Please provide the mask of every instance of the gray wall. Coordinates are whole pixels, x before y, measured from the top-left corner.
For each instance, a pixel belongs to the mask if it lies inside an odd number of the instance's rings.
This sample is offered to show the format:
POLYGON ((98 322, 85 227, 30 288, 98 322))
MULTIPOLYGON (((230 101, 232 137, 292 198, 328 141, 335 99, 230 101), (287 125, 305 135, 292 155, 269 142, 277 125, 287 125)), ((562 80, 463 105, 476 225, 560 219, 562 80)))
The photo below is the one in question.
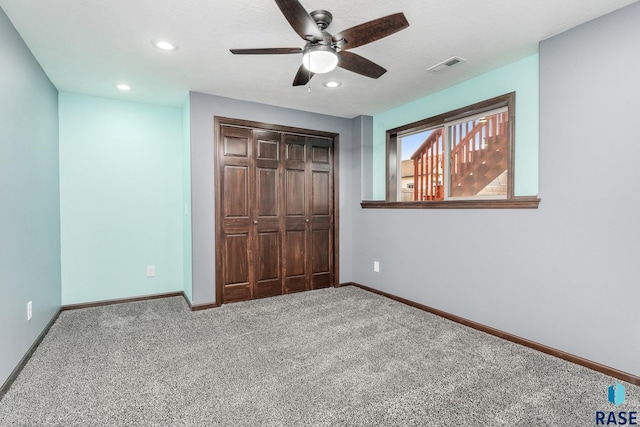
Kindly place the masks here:
POLYGON ((354 176, 356 185, 360 186, 359 190, 361 195, 361 200, 373 200, 373 117, 361 115, 353 119, 354 125, 353 136, 354 134, 354 143, 356 146, 353 156, 353 162, 351 172, 354 176))
POLYGON ((61 297, 59 192, 58 177, 58 117, 57 92, 2 10, 0 9, 0 222, 0 330, 0 386, 4 383, 20 360, 60 307, 61 297), (27 301, 33 301, 33 320, 26 322, 27 301))
POLYGON ((533 210, 355 210, 353 226, 354 251, 353 280, 639 376, 640 330, 636 305, 640 298, 640 239, 639 202, 635 192, 640 154, 638 134, 638 115, 640 108, 640 58, 637 54, 640 37, 640 2, 542 42, 540 48, 540 209, 533 210), (373 273, 373 260, 380 261, 380 273, 373 273))
MULTIPOLYGON (((220 116, 294 127, 339 133, 339 160, 340 232, 339 242, 340 258, 340 282, 351 281, 352 272, 351 268, 352 240, 351 231, 352 213, 357 203, 358 192, 354 193, 352 176, 350 172, 353 146, 352 139, 353 121, 346 119, 271 106, 192 92, 190 96, 191 122, 191 196, 192 230, 193 304, 207 304, 215 301, 215 249, 214 210, 214 154, 213 150, 214 130, 214 116, 220 116)), ((301 96, 309 96, 305 91, 301 96)))

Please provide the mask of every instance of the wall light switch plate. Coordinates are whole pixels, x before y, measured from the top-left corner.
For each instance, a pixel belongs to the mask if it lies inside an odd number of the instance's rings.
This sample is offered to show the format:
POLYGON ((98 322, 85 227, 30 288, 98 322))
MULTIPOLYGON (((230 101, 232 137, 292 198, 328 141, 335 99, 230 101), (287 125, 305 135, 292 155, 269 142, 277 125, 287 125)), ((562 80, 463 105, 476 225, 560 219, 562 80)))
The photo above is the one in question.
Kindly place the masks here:
POLYGON ((32 301, 29 301, 27 304, 27 321, 30 321, 32 318, 32 301))
POLYGON ((147 277, 155 277, 155 266, 153 265, 149 266, 147 266, 147 277))
POLYGON ((378 261, 374 261, 374 272, 375 272, 379 273, 380 269, 380 265, 378 261))

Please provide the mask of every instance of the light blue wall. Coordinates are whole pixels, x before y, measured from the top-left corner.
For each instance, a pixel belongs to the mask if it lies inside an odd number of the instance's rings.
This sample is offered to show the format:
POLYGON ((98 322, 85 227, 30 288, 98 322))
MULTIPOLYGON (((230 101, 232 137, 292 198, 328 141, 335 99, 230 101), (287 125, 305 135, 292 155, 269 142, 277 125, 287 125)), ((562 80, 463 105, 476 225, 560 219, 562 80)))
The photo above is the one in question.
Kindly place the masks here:
MULTIPOLYGON (((515 180, 515 195, 520 196, 537 195, 538 188, 538 55, 536 54, 428 96, 374 116, 373 123, 374 162, 373 167, 373 195, 375 200, 385 200, 385 131, 511 92, 516 91, 516 127, 515 180)), ((364 182, 365 190, 363 194, 367 195, 369 183, 364 182)))
POLYGON ((60 199, 62 255, 62 301, 64 305, 102 300, 132 297, 183 290, 183 181, 182 168, 183 114, 181 109, 106 99, 60 92, 60 199), (156 265, 156 278, 146 278, 147 265, 156 265))
POLYGON ((193 301, 192 282, 192 242, 191 219, 191 181, 190 140, 191 136, 190 113, 190 101, 188 97, 183 108, 183 129, 182 152, 182 181, 183 203, 183 284, 185 294, 189 301, 193 301))
POLYGON ((58 121, 57 92, 2 10, 0 8, 0 387, 2 385, 60 307, 60 232, 58 166, 58 121), (33 301, 33 319, 27 323, 27 301, 33 301))

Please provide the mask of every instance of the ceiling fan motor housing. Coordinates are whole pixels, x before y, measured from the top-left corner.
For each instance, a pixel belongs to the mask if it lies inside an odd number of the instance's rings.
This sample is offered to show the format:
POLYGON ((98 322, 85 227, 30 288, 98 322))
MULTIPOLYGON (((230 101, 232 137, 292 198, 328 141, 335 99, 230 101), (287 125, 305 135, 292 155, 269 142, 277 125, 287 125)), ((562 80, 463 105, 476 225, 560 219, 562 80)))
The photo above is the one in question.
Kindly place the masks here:
POLYGON ((320 29, 324 30, 331 24, 333 17, 331 13, 325 10, 317 10, 310 13, 310 15, 314 20, 320 29))

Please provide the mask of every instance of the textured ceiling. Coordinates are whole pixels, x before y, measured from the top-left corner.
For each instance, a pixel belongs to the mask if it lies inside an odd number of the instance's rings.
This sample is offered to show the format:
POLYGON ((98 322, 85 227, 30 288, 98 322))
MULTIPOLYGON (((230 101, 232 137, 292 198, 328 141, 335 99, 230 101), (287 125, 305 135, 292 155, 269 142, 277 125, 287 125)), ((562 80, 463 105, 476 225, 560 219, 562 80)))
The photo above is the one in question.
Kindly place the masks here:
POLYGON ((301 47, 305 44, 289 25, 273 0, 134 0, 0 0, 0 4, 57 88, 62 91, 176 106, 184 105, 188 90, 344 117, 377 113, 428 94, 536 52, 538 42, 587 21, 632 3, 628 0, 404 0, 400 1, 362 0, 300 0, 308 12, 321 8, 332 12, 334 19, 328 30, 332 34, 361 23, 397 12, 404 12, 411 27, 386 38, 352 50, 386 68, 388 72, 376 81, 338 68, 330 73, 316 76, 311 80, 311 93, 304 87, 292 87, 293 79, 301 61, 301 55, 233 56, 228 48, 301 47), (425 69, 455 55, 468 61, 439 74, 427 73, 425 69), (176 52, 163 52, 152 46, 151 40, 168 39, 180 46, 176 52), (330 79, 338 79, 343 85, 335 90, 326 88, 321 84, 330 79), (126 81, 133 88, 127 93, 116 91, 115 84, 126 81))

